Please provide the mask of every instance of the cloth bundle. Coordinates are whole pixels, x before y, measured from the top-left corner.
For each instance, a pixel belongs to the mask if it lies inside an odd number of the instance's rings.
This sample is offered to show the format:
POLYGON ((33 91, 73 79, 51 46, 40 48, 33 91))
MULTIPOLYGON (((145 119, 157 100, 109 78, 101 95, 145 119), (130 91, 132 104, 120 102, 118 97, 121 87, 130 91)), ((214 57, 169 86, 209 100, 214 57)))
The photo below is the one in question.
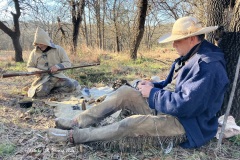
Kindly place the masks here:
MULTIPOLYGON (((223 138, 229 138, 234 136, 240 134, 240 126, 237 125, 234 118, 232 116, 228 116, 227 121, 225 128, 225 129, 224 133, 223 138)), ((224 115, 220 116, 222 117, 219 117, 218 121, 219 125, 218 130, 216 136, 216 137, 218 140, 221 132, 224 119, 224 115)))

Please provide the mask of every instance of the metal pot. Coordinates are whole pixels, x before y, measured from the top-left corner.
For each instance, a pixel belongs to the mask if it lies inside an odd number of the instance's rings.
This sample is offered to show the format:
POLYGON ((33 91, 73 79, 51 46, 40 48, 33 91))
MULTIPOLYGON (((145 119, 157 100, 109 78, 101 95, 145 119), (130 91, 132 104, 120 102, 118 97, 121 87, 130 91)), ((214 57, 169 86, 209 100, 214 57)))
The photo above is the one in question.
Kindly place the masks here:
POLYGON ((32 105, 33 101, 31 100, 21 100, 23 101, 19 101, 18 103, 21 108, 30 108, 32 105))

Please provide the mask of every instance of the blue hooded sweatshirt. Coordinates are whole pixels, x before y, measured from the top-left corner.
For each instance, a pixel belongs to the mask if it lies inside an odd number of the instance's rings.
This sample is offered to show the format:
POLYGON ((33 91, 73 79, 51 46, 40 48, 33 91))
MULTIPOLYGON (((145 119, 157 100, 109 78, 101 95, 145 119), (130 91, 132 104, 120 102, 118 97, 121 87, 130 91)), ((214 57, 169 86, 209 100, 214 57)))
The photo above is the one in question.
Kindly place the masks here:
POLYGON ((157 110, 157 111, 177 117, 179 121, 183 126, 188 140, 179 145, 185 148, 194 148, 199 147, 205 144, 215 136, 218 128, 218 119, 215 114, 220 110, 223 102, 225 92, 229 82, 225 68, 225 62, 223 53, 218 47, 204 40, 193 57, 188 60, 188 63, 182 67, 177 76, 175 91, 173 92, 162 89, 172 81, 174 67, 171 70, 166 80, 159 83, 155 83, 150 93, 149 99, 148 99, 150 108, 157 110))

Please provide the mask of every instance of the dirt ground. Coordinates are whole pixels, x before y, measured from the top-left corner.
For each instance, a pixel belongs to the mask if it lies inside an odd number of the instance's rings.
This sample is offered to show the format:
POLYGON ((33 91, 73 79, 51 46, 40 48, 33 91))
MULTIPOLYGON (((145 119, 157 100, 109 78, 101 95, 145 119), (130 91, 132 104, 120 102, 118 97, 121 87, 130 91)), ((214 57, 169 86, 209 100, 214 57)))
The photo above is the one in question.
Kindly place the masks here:
POLYGON ((27 88, 31 83, 32 77, 15 77, 13 78, 0 79, 0 84, 1 88, 0 95, 0 135, 1 135, 0 139, 1 143, 0 150, 5 151, 0 159, 54 159, 85 159, 83 154, 79 154, 79 147, 63 144, 53 144, 49 142, 46 136, 46 130, 51 127, 54 127, 54 118, 53 108, 45 104, 44 102, 54 98, 54 100, 59 100, 65 95, 60 95, 56 96, 50 95, 49 97, 42 99, 35 99, 31 108, 21 108, 18 102, 22 100, 27 98, 26 93, 27 88))
POLYGON ((62 143, 52 143, 48 141, 46 134, 47 129, 54 126, 54 108, 45 104, 45 102, 53 99, 60 102, 62 98, 67 95, 60 94, 56 95, 51 95, 48 97, 41 99, 35 99, 31 108, 21 108, 18 103, 21 100, 27 98, 26 92, 31 83, 33 76, 24 77, 5 78, 0 78, 0 156, 0 160, 6 159, 17 160, 56 159, 88 159, 92 160, 99 159, 110 159, 114 160, 127 159, 133 159, 156 160, 164 159, 168 160, 175 159, 209 159, 232 160, 239 159, 240 155, 240 151, 239 146, 233 145, 229 140, 223 140, 224 144, 221 152, 215 150, 217 142, 218 141, 214 140, 200 149, 190 150, 183 149, 177 146, 168 154, 164 154, 159 150, 152 148, 145 152, 127 153, 123 153, 118 151, 112 152, 100 150, 99 151, 93 150, 89 147, 85 145, 77 145, 62 143))

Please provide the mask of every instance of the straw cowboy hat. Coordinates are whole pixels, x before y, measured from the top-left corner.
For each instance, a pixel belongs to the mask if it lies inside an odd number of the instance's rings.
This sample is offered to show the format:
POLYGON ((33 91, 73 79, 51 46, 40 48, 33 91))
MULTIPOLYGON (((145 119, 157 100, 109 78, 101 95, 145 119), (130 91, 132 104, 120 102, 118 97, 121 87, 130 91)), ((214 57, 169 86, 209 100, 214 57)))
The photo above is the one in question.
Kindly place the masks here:
POLYGON ((165 35, 161 37, 160 38, 158 42, 161 43, 165 43, 173 41, 179 40, 193 36, 199 35, 211 32, 217 29, 218 27, 219 26, 202 27, 201 22, 200 22, 194 17, 186 16, 188 17, 183 17, 177 20, 174 24, 172 30, 172 32, 165 35))

